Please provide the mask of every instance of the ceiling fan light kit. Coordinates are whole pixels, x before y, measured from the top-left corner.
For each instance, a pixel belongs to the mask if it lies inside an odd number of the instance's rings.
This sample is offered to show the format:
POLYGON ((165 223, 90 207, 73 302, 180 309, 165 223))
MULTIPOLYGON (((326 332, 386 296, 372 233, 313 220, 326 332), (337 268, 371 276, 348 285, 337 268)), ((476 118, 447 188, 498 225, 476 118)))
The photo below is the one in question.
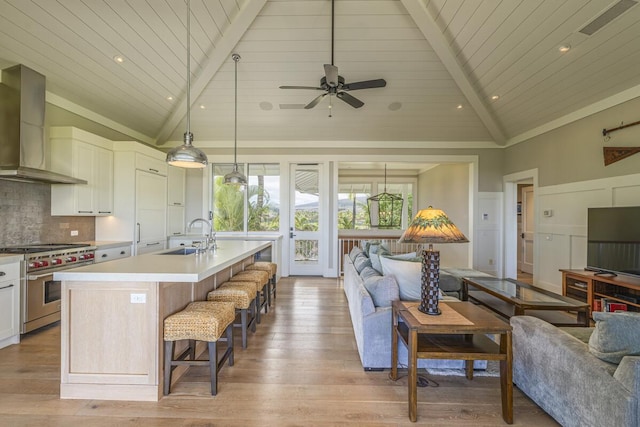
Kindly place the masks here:
MULTIPOLYGON (((365 103, 349 94, 348 91, 385 87, 387 82, 383 79, 377 79, 350 83, 346 83, 344 77, 339 75, 338 67, 334 65, 334 37, 335 27, 334 0, 332 0, 331 15, 331 64, 324 64, 325 76, 321 78, 319 87, 305 86, 280 86, 281 89, 293 89, 314 90, 325 91, 303 107, 309 109, 313 108, 323 100, 328 94, 330 98, 334 96, 348 104, 354 108, 361 108, 365 103)), ((329 106, 330 112, 329 117, 331 117, 331 102, 329 106)))
POLYGON ((166 161, 169 165, 184 168, 202 168, 206 167, 208 163, 208 159, 205 153, 192 145, 193 135, 190 131, 190 109, 191 105, 190 94, 190 17, 190 0, 187 0, 187 82, 186 95, 187 99, 186 130, 184 134, 184 142, 182 146, 175 147, 168 152, 166 157, 166 161))

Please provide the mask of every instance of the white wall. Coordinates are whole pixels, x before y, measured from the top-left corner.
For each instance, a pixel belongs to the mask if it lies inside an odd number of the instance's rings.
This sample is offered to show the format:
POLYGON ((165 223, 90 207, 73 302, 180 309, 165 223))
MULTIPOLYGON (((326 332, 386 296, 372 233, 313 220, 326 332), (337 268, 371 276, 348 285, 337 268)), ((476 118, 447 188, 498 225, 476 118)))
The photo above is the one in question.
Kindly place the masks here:
POLYGON ((474 253, 473 268, 495 276, 499 276, 502 269, 501 245, 502 239, 503 207, 503 193, 499 192, 480 192, 478 195, 478 207, 475 220, 476 230, 474 241, 474 253))
POLYGON ((536 264, 538 273, 537 280, 539 286, 561 294, 561 274, 558 269, 581 269, 586 266, 587 230, 587 207, 636 206, 640 205, 640 174, 630 175, 541 187, 537 189, 538 216, 536 220, 536 238, 538 242, 538 250, 536 264), (545 210, 553 210, 553 215, 547 218, 541 214, 545 210))
MULTIPOLYGON (((469 164, 442 164, 419 175, 418 180, 418 187, 417 210, 423 209, 431 206, 444 211, 451 220, 471 242, 470 233, 473 228, 470 221, 470 205, 472 198, 470 194, 470 169, 469 164)), ((458 244, 447 244, 435 245, 433 249, 440 250, 441 266, 471 267, 472 263, 469 257, 469 243, 462 243, 458 244)))

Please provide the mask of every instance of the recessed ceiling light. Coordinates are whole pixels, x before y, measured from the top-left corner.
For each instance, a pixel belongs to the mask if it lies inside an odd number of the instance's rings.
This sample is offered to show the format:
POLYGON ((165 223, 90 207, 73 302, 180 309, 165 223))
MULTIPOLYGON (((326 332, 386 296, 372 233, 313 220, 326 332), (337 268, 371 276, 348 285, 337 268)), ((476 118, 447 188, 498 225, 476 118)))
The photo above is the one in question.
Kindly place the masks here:
POLYGON ((456 108, 460 110, 461 109, 463 109, 463 105, 462 104, 458 104, 456 108))
POLYGON ((169 101, 173 101, 174 99, 174 97, 170 95, 165 98, 169 101))
POLYGON ((491 98, 491 100, 495 100, 494 101, 499 99, 501 97, 498 95, 493 95, 491 98))
POLYGON ((125 62, 125 58, 121 55, 117 55, 113 57, 114 61, 120 64, 124 63, 125 62))
POLYGON ((389 103, 388 109, 392 111, 396 111, 400 109, 401 109, 402 105, 400 102, 394 102, 390 104, 389 103))
POLYGON ((259 103, 259 107, 263 110, 266 111, 272 110, 273 108, 273 104, 269 102, 265 101, 259 103))
POLYGON ((199 107, 201 109, 206 109, 206 106, 201 104, 199 107))
POLYGON ((564 53, 568 52, 571 48, 571 46, 567 44, 559 47, 559 51, 562 53, 564 53))

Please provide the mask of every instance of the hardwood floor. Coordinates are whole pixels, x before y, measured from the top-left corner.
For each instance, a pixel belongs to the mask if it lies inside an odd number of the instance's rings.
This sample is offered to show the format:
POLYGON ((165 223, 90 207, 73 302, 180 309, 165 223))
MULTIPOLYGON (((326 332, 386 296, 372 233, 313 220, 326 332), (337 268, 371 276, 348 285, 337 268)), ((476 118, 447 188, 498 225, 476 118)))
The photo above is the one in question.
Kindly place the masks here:
MULTIPOLYGON (((0 350, 0 426, 193 426, 410 426, 408 411, 406 376, 394 383, 388 377, 389 372, 364 372, 359 361, 344 292, 336 279, 308 278, 283 278, 279 283, 275 308, 265 316, 256 333, 250 336, 247 350, 237 347, 234 367, 224 366, 220 373, 218 395, 212 398, 209 393, 208 369, 194 366, 173 387, 172 394, 158 402, 59 400, 60 354, 60 327, 54 326, 23 336, 22 343, 0 350)), ((456 376, 434 377, 440 387, 418 388, 418 424, 430 426, 489 426, 504 425, 501 416, 499 378, 478 376, 471 381, 456 376)), ((556 426, 555 422, 516 388, 514 392, 514 426, 556 426)))

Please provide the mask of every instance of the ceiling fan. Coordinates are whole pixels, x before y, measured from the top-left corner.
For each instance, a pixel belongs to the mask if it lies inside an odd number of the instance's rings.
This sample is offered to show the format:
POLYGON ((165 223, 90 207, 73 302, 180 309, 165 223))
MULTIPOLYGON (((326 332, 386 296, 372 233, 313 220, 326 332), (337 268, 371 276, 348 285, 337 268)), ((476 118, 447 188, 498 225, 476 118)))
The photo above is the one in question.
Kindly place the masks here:
POLYGON ((324 64, 324 68, 325 76, 321 78, 319 87, 307 86, 280 86, 281 89, 293 89, 318 90, 324 92, 303 107, 306 109, 310 109, 314 107, 324 99, 327 95, 331 96, 335 96, 355 108, 359 108, 363 106, 363 102, 348 93, 349 91, 381 87, 385 87, 387 82, 383 79, 378 79, 349 83, 345 83, 344 77, 340 76, 338 72, 338 67, 334 65, 334 23, 335 19, 334 10, 334 0, 332 0, 331 19, 331 64, 324 64))

